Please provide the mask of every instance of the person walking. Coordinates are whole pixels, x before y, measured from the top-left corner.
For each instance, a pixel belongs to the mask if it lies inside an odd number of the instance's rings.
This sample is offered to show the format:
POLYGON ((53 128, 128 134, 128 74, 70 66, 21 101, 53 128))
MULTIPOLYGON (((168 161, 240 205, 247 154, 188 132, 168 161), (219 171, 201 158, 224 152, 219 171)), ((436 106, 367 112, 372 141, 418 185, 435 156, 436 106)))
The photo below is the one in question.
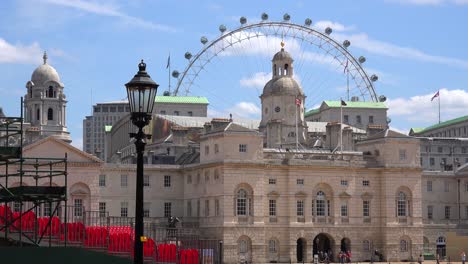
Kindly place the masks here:
POLYGON ((422 264, 423 260, 423 257, 421 253, 418 258, 418 263, 421 264, 422 264))
POLYGON ((440 257, 438 253, 436 255, 436 263, 439 264, 440 264, 440 257))
POLYGON ((465 252, 462 252, 461 257, 462 264, 465 264, 466 260, 466 256, 465 252))

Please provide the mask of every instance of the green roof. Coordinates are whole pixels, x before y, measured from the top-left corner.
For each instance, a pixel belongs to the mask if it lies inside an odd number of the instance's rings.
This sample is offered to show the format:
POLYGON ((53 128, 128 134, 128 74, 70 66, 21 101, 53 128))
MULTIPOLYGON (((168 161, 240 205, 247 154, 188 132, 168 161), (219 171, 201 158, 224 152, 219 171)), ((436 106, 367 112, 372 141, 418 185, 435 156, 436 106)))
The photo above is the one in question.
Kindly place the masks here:
POLYGON ((194 96, 156 96, 155 101, 157 103, 167 103, 194 104, 207 104, 209 103, 207 98, 206 97, 194 96))
POLYGON ((316 114, 320 112, 320 109, 318 108, 316 109, 312 109, 308 111, 307 110, 304 116, 306 117, 310 116, 314 114, 316 114))
POLYGON ((410 131, 412 131, 414 133, 419 133, 425 129, 423 128, 411 128, 410 131))
POLYGON ((428 132, 428 131, 436 129, 441 128, 455 124, 465 121, 468 121, 468 115, 460 117, 454 119, 448 120, 425 128, 420 131, 414 133, 421 133, 428 132))
POLYGON ((112 128, 112 126, 108 125, 106 125, 105 128, 105 132, 110 132, 112 128))
MULTIPOLYGON (((387 106, 382 102, 370 102, 356 101, 358 102, 352 101, 346 101, 347 106, 342 106, 345 108, 372 108, 387 109, 387 106)), ((325 104, 331 108, 336 108, 341 106, 341 101, 324 101, 325 104)))

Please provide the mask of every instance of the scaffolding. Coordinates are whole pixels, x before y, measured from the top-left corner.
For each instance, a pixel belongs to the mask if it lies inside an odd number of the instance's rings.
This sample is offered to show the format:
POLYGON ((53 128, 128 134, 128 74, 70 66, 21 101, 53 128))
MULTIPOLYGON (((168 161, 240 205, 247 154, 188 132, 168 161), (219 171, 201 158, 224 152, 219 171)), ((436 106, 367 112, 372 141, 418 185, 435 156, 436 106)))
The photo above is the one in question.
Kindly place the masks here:
POLYGON ((14 245, 22 246, 26 244, 38 246, 51 246, 62 237, 66 247, 67 242, 67 215, 67 154, 63 158, 23 157, 24 130, 23 107, 23 100, 21 97, 21 117, 0 117, 0 236, 14 245))

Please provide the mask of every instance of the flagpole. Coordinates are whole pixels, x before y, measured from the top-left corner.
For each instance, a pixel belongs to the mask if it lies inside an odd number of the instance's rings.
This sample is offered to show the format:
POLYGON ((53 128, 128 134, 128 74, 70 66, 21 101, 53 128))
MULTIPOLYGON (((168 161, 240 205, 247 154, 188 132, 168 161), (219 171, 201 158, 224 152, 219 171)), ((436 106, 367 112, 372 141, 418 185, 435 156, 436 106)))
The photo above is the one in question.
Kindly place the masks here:
POLYGON ((440 110, 440 99, 441 95, 440 97, 440 91, 437 93, 439 93, 438 100, 438 110, 439 124, 441 123, 440 110))
POLYGON ((168 63, 168 82, 169 86, 168 84, 169 88, 168 86, 169 94, 171 91, 171 73, 170 58, 170 54, 169 52, 168 63))
POLYGON ((341 99, 340 102, 340 151, 343 152, 342 143, 342 131, 343 115, 343 108, 342 99, 340 98, 341 99))

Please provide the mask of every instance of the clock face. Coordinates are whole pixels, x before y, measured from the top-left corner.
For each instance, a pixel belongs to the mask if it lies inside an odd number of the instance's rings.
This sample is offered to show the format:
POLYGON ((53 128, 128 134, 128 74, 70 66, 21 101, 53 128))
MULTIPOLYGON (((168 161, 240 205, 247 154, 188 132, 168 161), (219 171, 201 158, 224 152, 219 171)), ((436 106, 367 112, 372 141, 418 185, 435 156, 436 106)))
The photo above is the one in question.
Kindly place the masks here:
POLYGON ((278 106, 276 107, 275 108, 275 112, 280 112, 280 107, 278 106))

